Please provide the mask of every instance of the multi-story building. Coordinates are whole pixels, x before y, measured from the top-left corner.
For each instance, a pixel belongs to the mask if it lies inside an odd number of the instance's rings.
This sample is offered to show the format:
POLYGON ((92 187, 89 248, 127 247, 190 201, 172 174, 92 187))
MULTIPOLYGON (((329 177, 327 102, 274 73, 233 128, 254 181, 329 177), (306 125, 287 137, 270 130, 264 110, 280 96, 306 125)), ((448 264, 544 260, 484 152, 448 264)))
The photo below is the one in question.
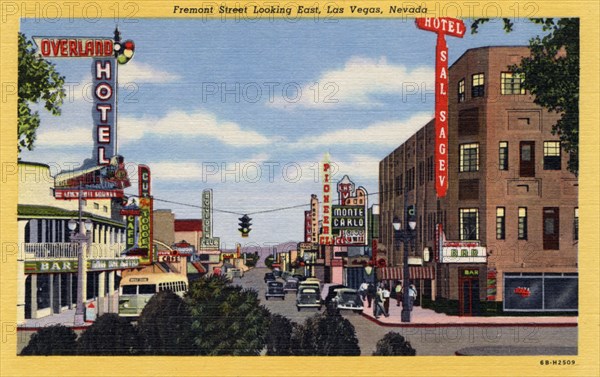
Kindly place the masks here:
MULTIPOLYGON (((34 319, 60 313, 75 306, 77 299, 77 261, 80 244, 71 241, 71 233, 68 228, 69 220, 78 220, 79 214, 78 200, 56 200, 53 195, 54 181, 49 165, 20 161, 18 165, 19 179, 18 206, 18 236, 19 246, 17 286, 17 323, 24 324, 26 319, 34 319)), ((121 255, 125 249, 125 225, 120 214, 120 200, 102 199, 83 200, 82 219, 91 221, 90 242, 84 249, 87 262, 87 272, 83 279, 84 300, 94 302, 99 314, 106 312, 116 312, 117 308, 115 301, 117 297, 120 271, 138 266, 139 258, 121 255)))
POLYGON ((436 199, 433 177, 434 121, 427 124, 380 163, 381 240, 392 252, 390 263, 396 266, 402 265, 401 250, 393 245, 392 219, 396 216, 401 218, 407 205, 416 204, 417 218, 415 260, 434 267, 436 272, 431 297, 441 297, 458 306, 458 312, 466 315, 479 313, 481 300, 501 304, 505 311, 577 311, 578 179, 566 169, 569 156, 561 149, 559 138, 550 131, 560 116, 533 103, 533 96, 521 87, 521 79, 509 69, 530 53, 528 47, 484 47, 468 50, 450 67, 448 173, 448 189, 446 198, 436 199), (441 225, 447 241, 443 242, 437 231, 437 223, 441 225))

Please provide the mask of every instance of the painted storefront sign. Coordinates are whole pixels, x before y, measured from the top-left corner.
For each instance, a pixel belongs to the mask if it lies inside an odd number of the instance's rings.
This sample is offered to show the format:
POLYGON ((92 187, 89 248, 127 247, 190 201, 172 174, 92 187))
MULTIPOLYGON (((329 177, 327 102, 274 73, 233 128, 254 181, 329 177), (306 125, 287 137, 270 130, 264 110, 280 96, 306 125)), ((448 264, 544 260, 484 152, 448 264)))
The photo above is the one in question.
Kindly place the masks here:
POLYGON ((322 231, 319 237, 319 244, 324 245, 333 245, 333 240, 331 224, 332 220, 331 213, 332 215, 332 202, 331 179, 331 164, 329 158, 329 154, 326 154, 321 165, 322 167, 323 196, 323 214, 322 231))
POLYGON ((140 264, 149 264, 154 261, 153 244, 153 200, 151 194, 151 176, 149 167, 145 165, 138 165, 139 206, 140 208, 138 245, 140 250, 145 250, 146 254, 140 257, 140 264))
POLYGON ((212 216, 213 208, 212 189, 205 189, 202 193, 202 236, 200 240, 200 250, 220 250, 220 237, 213 237, 212 216))
MULTIPOLYGON (((70 260, 35 261, 25 261, 25 274, 44 273, 77 273, 78 263, 76 259, 70 260)), ((134 268, 139 265, 139 260, 136 258, 130 258, 126 259, 89 259, 86 261, 87 271, 93 271, 114 270, 134 268)))

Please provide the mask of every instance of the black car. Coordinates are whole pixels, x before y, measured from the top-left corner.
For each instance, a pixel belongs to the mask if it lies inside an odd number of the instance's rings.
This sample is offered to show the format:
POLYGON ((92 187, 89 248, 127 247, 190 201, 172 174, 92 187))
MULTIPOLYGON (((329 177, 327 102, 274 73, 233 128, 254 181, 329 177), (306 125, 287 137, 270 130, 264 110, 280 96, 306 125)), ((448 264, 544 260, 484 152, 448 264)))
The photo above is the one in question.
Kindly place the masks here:
POLYGON ((326 306, 327 305, 336 297, 338 289, 347 288, 346 286, 339 284, 327 284, 323 290, 324 295, 327 288, 327 292, 323 299, 323 300, 326 306))
POLYGON ((264 282, 266 283, 270 281, 276 281, 276 279, 275 275, 271 272, 267 273, 265 273, 264 278, 264 282))
POLYGON ((285 300, 285 292, 283 287, 283 283, 280 282, 270 281, 267 284, 267 290, 265 294, 266 301, 267 300, 271 297, 277 297, 281 298, 285 300))
POLYGON ((296 279, 300 282, 304 281, 307 278, 303 275, 297 274, 295 274, 291 276, 296 279))

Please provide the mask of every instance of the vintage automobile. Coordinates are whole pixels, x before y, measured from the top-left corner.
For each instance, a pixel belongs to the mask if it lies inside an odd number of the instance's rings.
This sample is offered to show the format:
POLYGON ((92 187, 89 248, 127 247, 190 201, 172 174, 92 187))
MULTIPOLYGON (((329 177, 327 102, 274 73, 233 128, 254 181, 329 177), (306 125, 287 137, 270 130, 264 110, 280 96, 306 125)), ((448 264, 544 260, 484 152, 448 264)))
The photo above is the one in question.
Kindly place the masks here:
POLYGON ((285 299, 285 292, 283 288, 283 283, 274 281, 269 281, 267 284, 267 289, 265 295, 266 300, 273 297, 278 297, 284 299, 285 299))
POLYGON ((335 290, 336 296, 332 299, 332 303, 335 303, 338 310, 350 310, 356 313, 359 313, 363 311, 363 303, 357 290, 349 288, 339 288, 335 290))
POLYGON ((325 305, 328 305, 337 294, 337 289, 347 288, 347 287, 341 284, 333 283, 329 283, 324 285, 322 293, 322 298, 325 305))
POLYGON ((311 285, 305 285, 301 284, 298 289, 296 297, 296 305, 298 312, 303 308, 316 308, 320 311, 322 304, 318 288, 311 285))
POLYGON ((276 281, 276 278, 272 272, 267 272, 269 273, 265 273, 264 278, 264 282, 266 283, 270 281, 276 281))
POLYGON ((285 284, 284 285, 284 289, 285 293, 292 292, 293 290, 293 292, 297 291, 298 287, 298 280, 293 278, 288 278, 285 284))

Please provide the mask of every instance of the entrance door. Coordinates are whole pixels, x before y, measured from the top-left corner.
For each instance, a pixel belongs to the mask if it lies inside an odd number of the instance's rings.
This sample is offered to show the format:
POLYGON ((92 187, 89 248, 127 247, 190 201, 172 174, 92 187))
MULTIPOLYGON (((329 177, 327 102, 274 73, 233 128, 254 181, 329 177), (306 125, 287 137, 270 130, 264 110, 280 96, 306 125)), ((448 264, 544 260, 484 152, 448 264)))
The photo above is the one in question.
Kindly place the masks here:
POLYGON ((471 316, 479 314, 479 281, 478 277, 460 277, 459 280, 459 315, 464 316, 471 316))

